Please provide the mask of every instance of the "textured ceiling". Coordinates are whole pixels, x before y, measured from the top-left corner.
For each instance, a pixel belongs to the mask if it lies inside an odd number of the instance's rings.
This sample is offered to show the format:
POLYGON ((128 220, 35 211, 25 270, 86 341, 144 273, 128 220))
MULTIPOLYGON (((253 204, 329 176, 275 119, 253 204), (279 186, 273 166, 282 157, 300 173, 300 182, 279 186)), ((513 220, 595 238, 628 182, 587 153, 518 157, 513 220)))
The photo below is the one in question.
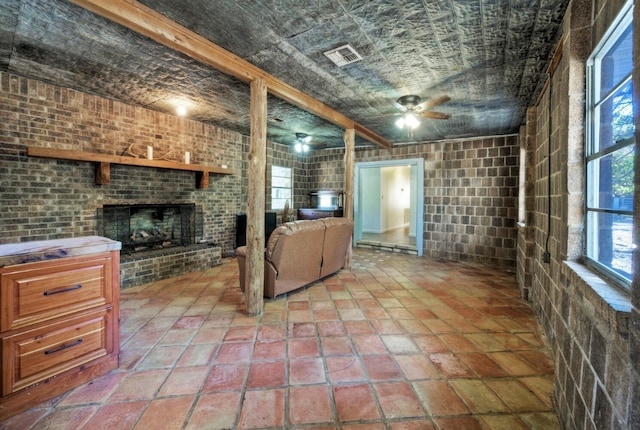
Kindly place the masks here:
MULTIPOLYGON (((329 0, 141 0, 146 5, 325 104, 394 143, 425 142, 448 138, 516 133, 544 78, 543 74, 551 56, 568 0, 377 0, 373 1, 329 0), (398 96, 417 94, 424 102, 447 94, 452 100, 433 109, 451 115, 446 121, 422 117, 420 126, 410 133, 395 126, 398 96), (342 67, 335 66, 322 52, 349 43, 364 59, 342 67)), ((65 0, 0 0, 0 70, 41 80, 173 114, 178 100, 187 106, 189 118, 249 134, 249 86, 65 0)), ((271 96, 268 105, 268 139, 289 145, 298 131, 311 134, 319 148, 341 146, 344 130, 271 96)), ((357 145, 369 144, 358 137, 357 145)))

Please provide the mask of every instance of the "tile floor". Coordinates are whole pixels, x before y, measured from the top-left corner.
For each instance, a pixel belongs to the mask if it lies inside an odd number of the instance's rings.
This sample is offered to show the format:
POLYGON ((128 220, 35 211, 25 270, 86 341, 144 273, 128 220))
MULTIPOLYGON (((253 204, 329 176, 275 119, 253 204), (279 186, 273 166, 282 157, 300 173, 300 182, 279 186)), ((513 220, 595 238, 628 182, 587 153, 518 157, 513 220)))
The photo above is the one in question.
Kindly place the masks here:
POLYGON ((243 297, 238 287, 238 268, 233 258, 214 268, 121 291, 121 363, 119 369, 0 424, 1 429, 223 429, 240 428, 391 429, 560 429, 552 402, 553 363, 529 305, 519 299, 514 274, 474 265, 441 261, 380 251, 355 249, 350 269, 284 297, 266 301, 264 315, 255 319, 243 313, 243 297))

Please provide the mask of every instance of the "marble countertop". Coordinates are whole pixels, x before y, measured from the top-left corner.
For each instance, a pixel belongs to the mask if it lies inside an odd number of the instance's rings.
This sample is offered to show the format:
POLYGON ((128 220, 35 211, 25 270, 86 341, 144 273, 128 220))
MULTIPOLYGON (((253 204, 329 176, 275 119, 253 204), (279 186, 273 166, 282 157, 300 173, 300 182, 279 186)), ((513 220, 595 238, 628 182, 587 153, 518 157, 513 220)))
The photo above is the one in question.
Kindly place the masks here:
POLYGON ((121 243, 101 236, 87 236, 83 237, 69 238, 6 244, 0 244, 0 267, 38 261, 47 260, 105 252, 121 249, 121 243))

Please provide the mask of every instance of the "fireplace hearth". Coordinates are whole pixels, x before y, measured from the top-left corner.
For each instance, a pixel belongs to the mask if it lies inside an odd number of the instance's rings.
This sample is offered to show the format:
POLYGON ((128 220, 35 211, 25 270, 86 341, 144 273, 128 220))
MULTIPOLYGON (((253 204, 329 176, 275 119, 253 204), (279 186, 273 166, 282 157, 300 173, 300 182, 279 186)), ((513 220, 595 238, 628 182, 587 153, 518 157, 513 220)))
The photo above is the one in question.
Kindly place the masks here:
POLYGON ((196 240, 195 204, 135 204, 133 205, 105 205, 102 210, 103 236, 122 242, 122 254, 131 254, 146 251, 193 245, 196 240))

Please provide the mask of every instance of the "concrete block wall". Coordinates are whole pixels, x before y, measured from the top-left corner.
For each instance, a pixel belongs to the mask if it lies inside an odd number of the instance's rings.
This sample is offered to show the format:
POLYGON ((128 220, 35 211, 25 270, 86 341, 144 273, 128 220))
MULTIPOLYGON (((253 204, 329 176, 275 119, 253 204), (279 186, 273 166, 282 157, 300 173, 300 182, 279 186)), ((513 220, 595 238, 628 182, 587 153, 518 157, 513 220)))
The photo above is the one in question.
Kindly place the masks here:
MULTIPOLYGON (((360 162, 421 158, 425 159, 424 186, 424 255, 430 257, 484 263, 508 269, 515 269, 517 239, 517 216, 519 153, 519 139, 517 135, 397 146, 390 150, 373 148, 355 150, 355 161, 360 162)), ((316 189, 343 189, 344 171, 344 149, 322 151, 309 156, 309 170, 317 180, 310 185, 316 189)))
MULTIPOLYGON (((638 363, 640 356, 638 313, 631 296, 638 296, 638 279, 634 279, 631 294, 606 282, 582 263, 582 227, 584 212, 585 79, 586 60, 625 2, 615 0, 605 1, 574 0, 569 3, 562 30, 561 59, 532 111, 536 116, 527 115, 527 128, 535 128, 536 144, 529 145, 526 160, 533 170, 526 178, 527 201, 532 199, 536 204, 527 207, 518 249, 518 271, 525 260, 530 262, 532 280, 529 291, 529 298, 552 348, 555 362, 554 398, 564 429, 623 429, 640 428, 638 363), (529 246, 526 235, 533 228, 533 251, 529 246), (548 252, 548 262, 542 256, 548 252)), ((635 36, 640 32, 639 4, 636 0, 635 36)), ((638 205, 636 205, 635 228, 638 242, 638 205)), ((523 289, 526 278, 519 276, 519 280, 523 289)), ((639 81, 638 73, 634 73, 634 83, 639 81)), ((640 127, 636 116, 636 134, 640 127)), ((636 202, 640 192, 636 186, 636 202)))

